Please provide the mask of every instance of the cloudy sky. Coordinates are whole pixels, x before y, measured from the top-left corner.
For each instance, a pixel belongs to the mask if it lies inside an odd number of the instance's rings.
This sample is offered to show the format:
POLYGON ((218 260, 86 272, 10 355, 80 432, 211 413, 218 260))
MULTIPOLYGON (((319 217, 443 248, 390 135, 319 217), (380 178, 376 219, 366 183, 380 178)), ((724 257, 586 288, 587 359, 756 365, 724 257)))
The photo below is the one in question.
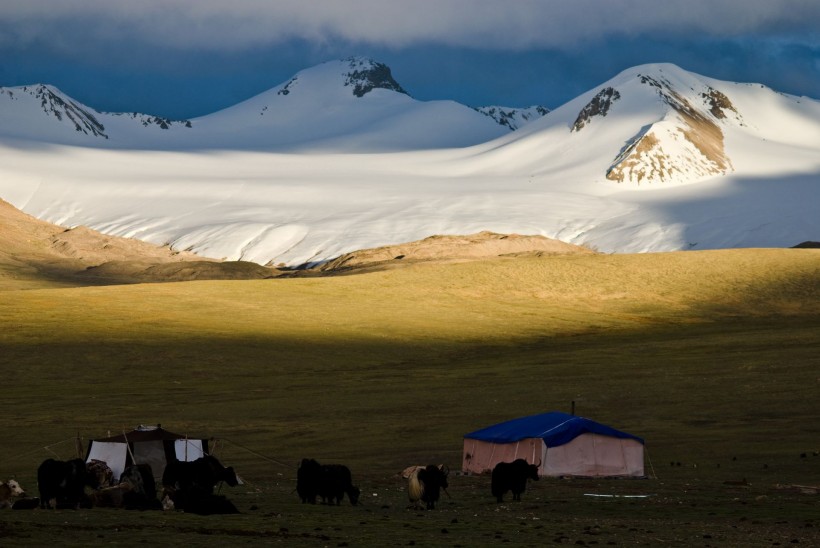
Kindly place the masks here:
POLYGON ((231 0, 1 0, 0 5, 0 87, 47 82, 100 111, 142 111, 176 118, 195 117, 229 106, 283 82, 299 70, 330 60, 363 54, 389 65, 400 84, 414 97, 421 100, 452 99, 472 106, 487 105, 523 106, 539 104, 554 108, 630 67, 647 62, 672 62, 692 72, 727 80, 763 83, 780 91, 820 99, 820 0, 231 0))

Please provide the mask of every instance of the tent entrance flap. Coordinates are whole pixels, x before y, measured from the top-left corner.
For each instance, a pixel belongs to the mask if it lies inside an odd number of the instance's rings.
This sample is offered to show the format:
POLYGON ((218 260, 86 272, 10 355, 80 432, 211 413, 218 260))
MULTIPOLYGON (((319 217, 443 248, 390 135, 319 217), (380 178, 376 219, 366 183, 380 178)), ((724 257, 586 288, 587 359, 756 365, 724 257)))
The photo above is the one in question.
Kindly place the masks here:
POLYGON ((167 460, 164 442, 161 440, 147 442, 135 443, 133 447, 133 454, 135 462, 139 464, 146 464, 150 465, 155 479, 160 479, 164 472, 165 467, 167 460))
POLYGON ((123 443, 94 442, 91 446, 86 461, 96 460, 105 462, 113 472, 113 477, 119 479, 123 472, 126 465, 127 455, 127 445, 123 443))

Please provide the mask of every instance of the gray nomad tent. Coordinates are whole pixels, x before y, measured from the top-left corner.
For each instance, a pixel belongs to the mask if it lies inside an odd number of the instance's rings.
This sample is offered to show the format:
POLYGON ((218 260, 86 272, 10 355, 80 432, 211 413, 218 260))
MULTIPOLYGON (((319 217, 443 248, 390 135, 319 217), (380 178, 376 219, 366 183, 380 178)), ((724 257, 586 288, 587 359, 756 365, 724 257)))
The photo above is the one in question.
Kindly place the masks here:
POLYGON ((160 481, 166 465, 170 461, 192 461, 202 457, 208 453, 208 440, 191 438, 162 429, 160 425, 154 426, 139 425, 135 430, 110 437, 90 440, 85 462, 93 459, 103 461, 112 469, 115 479, 118 479, 126 467, 131 464, 150 464, 155 480, 160 481))
POLYGON ((644 442, 641 438, 582 417, 559 412, 550 412, 507 421, 464 435, 462 471, 480 474, 492 471, 497 463, 523 458, 532 464, 539 464, 539 476, 644 477, 644 442))

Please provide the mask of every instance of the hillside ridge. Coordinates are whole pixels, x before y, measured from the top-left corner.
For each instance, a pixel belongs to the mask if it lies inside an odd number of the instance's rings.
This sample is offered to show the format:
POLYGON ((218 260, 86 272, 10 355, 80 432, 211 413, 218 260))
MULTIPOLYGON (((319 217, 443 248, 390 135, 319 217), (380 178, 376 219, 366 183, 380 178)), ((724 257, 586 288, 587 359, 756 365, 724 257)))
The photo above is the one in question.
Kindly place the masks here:
POLYGON ((46 282, 86 285, 176 281, 202 279, 256 279, 276 275, 275 270, 251 263, 223 262, 199 256, 189 252, 172 250, 166 246, 158 246, 134 239, 109 236, 83 226, 65 228, 42 221, 20 211, 0 198, 0 286, 46 282))

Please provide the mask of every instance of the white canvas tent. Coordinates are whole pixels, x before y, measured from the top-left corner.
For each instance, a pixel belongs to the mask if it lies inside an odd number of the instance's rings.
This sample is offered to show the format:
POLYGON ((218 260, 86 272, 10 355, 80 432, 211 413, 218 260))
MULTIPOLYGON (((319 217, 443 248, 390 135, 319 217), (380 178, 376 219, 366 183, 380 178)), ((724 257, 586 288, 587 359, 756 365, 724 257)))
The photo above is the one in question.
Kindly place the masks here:
POLYGON ((515 419, 476 431, 464 436, 462 471, 481 474, 491 472, 496 464, 522 458, 533 464, 539 464, 539 476, 644 477, 644 442, 641 438, 582 417, 559 412, 552 412, 515 419))
POLYGON ((115 436, 90 441, 86 457, 86 462, 93 460, 104 461, 112 469, 115 479, 118 479, 126 467, 131 464, 150 464, 155 480, 160 481, 166 465, 170 460, 192 461, 202 457, 208 453, 208 440, 191 438, 164 430, 159 426, 145 426, 141 425, 134 430, 115 436))

